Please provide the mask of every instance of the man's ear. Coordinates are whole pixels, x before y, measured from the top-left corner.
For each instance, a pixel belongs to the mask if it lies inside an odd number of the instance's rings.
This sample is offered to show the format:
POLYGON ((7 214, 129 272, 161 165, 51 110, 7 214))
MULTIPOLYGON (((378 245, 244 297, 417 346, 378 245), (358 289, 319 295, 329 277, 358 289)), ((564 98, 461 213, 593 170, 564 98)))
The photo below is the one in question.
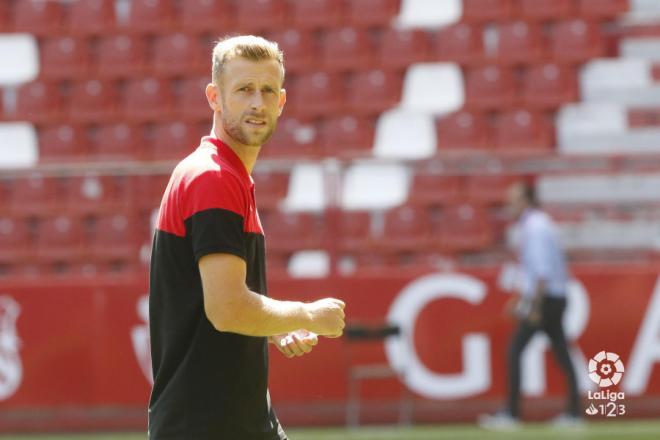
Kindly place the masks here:
POLYGON ((281 115, 285 104, 286 102, 286 90, 283 88, 282 87, 278 104, 279 111, 278 115, 281 115))
POLYGON ((213 83, 209 83, 206 87, 205 92, 210 108, 215 112, 217 111, 221 111, 220 100, 220 94, 219 87, 213 83))

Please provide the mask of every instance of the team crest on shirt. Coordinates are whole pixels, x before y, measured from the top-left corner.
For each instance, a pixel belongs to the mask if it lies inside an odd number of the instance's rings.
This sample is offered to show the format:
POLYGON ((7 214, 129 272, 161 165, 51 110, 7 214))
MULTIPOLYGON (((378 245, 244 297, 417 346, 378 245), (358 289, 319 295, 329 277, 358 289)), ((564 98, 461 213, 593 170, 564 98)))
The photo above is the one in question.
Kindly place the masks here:
POLYGON ((17 390, 21 383, 23 375, 22 363, 19 354, 19 349, 20 341, 18 337, 16 323, 21 310, 20 304, 14 299, 6 294, 0 297, 0 400, 5 400, 12 396, 17 390))
POLYGON ((143 295, 138 300, 136 307, 137 315, 143 321, 138 325, 134 326, 131 332, 131 336, 134 352, 139 365, 142 372, 151 385, 153 382, 153 378, 151 361, 150 346, 149 321, 149 299, 148 295, 143 295))

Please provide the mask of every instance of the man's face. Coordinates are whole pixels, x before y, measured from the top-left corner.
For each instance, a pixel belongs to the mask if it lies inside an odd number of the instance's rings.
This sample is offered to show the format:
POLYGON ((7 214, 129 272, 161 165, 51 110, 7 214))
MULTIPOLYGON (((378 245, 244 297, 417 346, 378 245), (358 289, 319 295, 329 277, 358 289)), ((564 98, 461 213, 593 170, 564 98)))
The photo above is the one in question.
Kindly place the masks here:
POLYGON ((227 62, 215 92, 207 93, 212 106, 219 114, 223 130, 236 141, 244 145, 257 147, 263 145, 272 135, 286 99, 285 91, 282 87, 282 72, 277 60, 252 61, 238 57, 227 62))
POLYGON ((509 210, 511 214, 515 219, 519 218, 528 206, 524 193, 523 185, 518 184, 514 184, 509 188, 508 193, 508 202, 509 210))

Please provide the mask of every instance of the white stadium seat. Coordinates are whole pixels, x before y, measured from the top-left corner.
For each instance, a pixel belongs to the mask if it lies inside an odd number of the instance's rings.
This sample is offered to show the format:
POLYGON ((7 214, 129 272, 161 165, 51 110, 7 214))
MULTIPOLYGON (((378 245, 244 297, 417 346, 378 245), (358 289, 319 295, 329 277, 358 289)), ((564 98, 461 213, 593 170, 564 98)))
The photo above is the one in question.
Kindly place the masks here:
POLYGON ((330 273, 330 258, 327 252, 322 250, 302 250, 294 253, 289 260, 288 265, 288 274, 293 278, 322 278, 327 277, 330 273))
POLYGON ((324 172, 321 164, 310 164, 297 164, 291 171, 287 196, 283 202, 283 208, 288 211, 305 212, 318 212, 323 210, 326 205, 326 190, 324 180, 324 172))
POLYGON ((442 0, 441 4, 436 0, 402 0, 399 16, 395 20, 395 25, 400 28, 436 28, 448 25, 459 21, 462 15, 462 0, 442 0))
POLYGON ((463 106, 465 98, 464 93, 463 75, 459 66, 453 63, 418 63, 410 66, 406 73, 404 81, 401 108, 407 111, 441 114, 449 113, 457 110, 463 106))
POLYGON ((358 163, 349 167, 344 175, 341 202, 342 208, 348 210, 385 210, 403 204, 408 196, 411 177, 409 169, 403 165, 397 164, 358 163))
POLYGON ((660 173, 640 174, 584 175, 555 175, 543 176, 538 180, 537 187, 540 200, 545 203, 573 203, 577 204, 594 203, 601 203, 634 204, 639 203, 660 202, 660 173))
POLYGON ((433 156, 436 151, 436 135, 433 115, 394 109, 381 114, 378 120, 374 145, 374 155, 381 158, 402 159, 421 159, 433 156))
POLYGON ((27 34, 0 34, 0 62, 0 86, 16 86, 33 80, 38 76, 39 70, 39 55, 37 42, 34 36, 27 34))
POLYGON ((33 125, 29 123, 19 122, 17 123, 0 123, 0 168, 23 168, 32 167, 36 165, 38 161, 38 144, 36 132, 33 125))
POLYGON ((628 58, 627 59, 595 60, 588 63, 580 73, 580 87, 583 100, 590 103, 613 103, 631 106, 656 106, 660 99, 660 86, 656 85, 652 77, 652 66, 649 60, 628 58))

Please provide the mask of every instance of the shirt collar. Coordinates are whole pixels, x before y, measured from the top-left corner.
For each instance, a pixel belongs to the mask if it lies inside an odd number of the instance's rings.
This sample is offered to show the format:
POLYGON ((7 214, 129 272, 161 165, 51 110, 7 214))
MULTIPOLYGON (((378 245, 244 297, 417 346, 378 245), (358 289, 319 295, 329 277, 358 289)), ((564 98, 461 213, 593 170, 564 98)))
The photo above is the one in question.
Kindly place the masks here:
POLYGON ((529 218, 529 217, 539 210, 535 209, 537 208, 526 208, 521 215, 519 221, 520 224, 524 224, 529 218))
POLYGON ((236 153, 225 143, 219 139, 211 136, 206 136, 202 138, 202 142, 206 141, 215 146, 219 156, 226 160, 231 167, 239 173, 241 178, 245 180, 249 185, 253 185, 254 181, 248 172, 243 163, 236 153))

